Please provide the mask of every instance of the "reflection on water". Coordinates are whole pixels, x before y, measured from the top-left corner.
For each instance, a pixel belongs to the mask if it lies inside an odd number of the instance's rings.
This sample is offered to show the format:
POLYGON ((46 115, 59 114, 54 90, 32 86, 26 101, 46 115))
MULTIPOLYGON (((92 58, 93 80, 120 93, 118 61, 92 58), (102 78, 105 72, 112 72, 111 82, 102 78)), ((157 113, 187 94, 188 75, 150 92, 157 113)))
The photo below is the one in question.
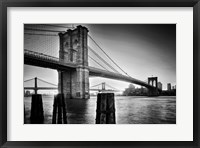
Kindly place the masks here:
MULTIPOLYGON (((165 97, 148 97, 128 96, 115 96, 116 119, 117 124, 176 124, 176 97, 169 96, 165 97)), ((96 103, 97 97, 95 96, 87 100, 75 99, 69 99, 65 102, 67 102, 67 119, 69 124, 95 124, 96 112, 96 103)), ((53 96, 43 96, 43 103, 45 120, 44 121, 45 124, 52 124, 53 100, 53 96)), ((30 123, 30 117, 31 101, 31 97, 25 97, 25 123, 30 123)))

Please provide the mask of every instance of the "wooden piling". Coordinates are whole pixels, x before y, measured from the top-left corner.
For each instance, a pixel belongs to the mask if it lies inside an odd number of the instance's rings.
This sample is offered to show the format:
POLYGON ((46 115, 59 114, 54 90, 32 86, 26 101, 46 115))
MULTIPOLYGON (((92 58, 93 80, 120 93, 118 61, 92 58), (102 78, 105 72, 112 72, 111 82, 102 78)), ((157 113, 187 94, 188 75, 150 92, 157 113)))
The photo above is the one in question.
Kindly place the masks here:
POLYGON ((40 94, 33 94, 32 96, 31 111, 31 116, 30 118, 31 124, 42 124, 44 121, 44 115, 43 108, 42 95, 40 94))
POLYGON ((107 124, 116 124, 115 117, 115 110, 114 97, 114 93, 110 93, 108 94, 107 95, 107 111, 108 113, 106 117, 107 120, 106 121, 107 124))
POLYGON ((58 115, 57 122, 58 124, 62 124, 62 98, 61 94, 58 94, 57 97, 57 103, 58 107, 57 105, 58 109, 58 115))
POLYGON ((66 102, 65 104, 64 94, 59 94, 54 97, 53 113, 52 123, 55 124, 67 124, 66 108, 66 102))
POLYGON ((63 110, 63 123, 66 124, 67 124, 67 120, 66 111, 66 104, 64 96, 64 93, 62 98, 63 110))
POLYGON ((96 119, 96 124, 116 124, 115 117, 115 108, 114 97, 114 93, 99 93, 97 97, 97 102, 96 119))
POLYGON ((56 120, 57 108, 57 98, 58 97, 54 96, 54 102, 53 107, 53 111, 52 124, 56 124, 56 120))
POLYGON ((24 125, 25 123, 25 119, 26 115, 25 108, 25 104, 24 107, 24 125))

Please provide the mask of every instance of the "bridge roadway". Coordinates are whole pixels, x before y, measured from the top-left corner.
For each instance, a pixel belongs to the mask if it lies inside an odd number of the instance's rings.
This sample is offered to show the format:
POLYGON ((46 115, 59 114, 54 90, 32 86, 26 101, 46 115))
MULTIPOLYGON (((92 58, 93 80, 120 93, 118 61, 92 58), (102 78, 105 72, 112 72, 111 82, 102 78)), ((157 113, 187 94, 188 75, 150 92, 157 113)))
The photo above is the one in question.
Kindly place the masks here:
POLYGON ((35 90, 33 89, 42 90, 57 90, 59 88, 55 87, 36 87, 38 88, 32 87, 24 87, 24 89, 28 89, 35 90))
POLYGON ((107 92, 121 92, 118 90, 106 89, 107 90, 97 89, 89 89, 90 91, 94 91, 107 92))
MULTIPOLYGON (((25 49, 24 52, 24 64, 36 66, 53 69, 66 71, 67 70, 74 70, 79 66, 76 64, 71 62, 67 63, 63 61, 62 61, 58 58, 40 53, 32 51, 25 49)), ((154 86, 148 85, 148 83, 142 81, 137 79, 120 74, 104 70, 89 66, 85 67, 89 69, 89 75, 92 76, 97 76, 107 78, 124 81, 131 83, 137 84, 151 89, 151 88, 155 88, 154 86)))

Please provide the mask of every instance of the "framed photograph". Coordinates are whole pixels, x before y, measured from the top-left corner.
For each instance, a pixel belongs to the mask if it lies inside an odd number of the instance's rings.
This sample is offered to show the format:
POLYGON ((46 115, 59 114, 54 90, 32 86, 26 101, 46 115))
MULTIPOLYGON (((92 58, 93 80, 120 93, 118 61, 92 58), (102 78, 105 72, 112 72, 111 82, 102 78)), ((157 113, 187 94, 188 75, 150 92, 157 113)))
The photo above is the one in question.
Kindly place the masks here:
POLYGON ((44 1, 31 0, 26 2, 10 0, 1 2, 1 49, 0 55, 1 63, 0 102, 1 106, 0 115, 0 137, 1 147, 81 147, 189 147, 199 147, 199 82, 199 18, 200 2, 196 0, 171 1, 167 0, 160 1, 144 0, 138 1, 134 0, 128 1, 82 1, 78 0, 44 1))

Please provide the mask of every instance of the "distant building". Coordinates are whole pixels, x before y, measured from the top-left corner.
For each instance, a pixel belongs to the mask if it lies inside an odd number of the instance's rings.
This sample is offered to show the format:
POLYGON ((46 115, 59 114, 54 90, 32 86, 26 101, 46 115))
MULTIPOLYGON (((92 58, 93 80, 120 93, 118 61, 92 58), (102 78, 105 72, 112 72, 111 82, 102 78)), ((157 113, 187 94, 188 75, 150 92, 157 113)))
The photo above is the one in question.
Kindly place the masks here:
POLYGON ((173 87, 172 85, 172 90, 176 90, 176 85, 174 85, 173 87))
POLYGON ((171 83, 168 83, 167 86, 167 90, 170 91, 171 91, 171 83))
POLYGON ((28 90, 24 92, 26 93, 23 95, 27 96, 30 96, 31 94, 32 93, 28 90))
POLYGON ((159 89, 163 90, 162 89, 162 83, 160 82, 157 83, 159 89))
POLYGON ((134 89, 135 91, 135 86, 133 84, 129 84, 129 88, 134 89))

